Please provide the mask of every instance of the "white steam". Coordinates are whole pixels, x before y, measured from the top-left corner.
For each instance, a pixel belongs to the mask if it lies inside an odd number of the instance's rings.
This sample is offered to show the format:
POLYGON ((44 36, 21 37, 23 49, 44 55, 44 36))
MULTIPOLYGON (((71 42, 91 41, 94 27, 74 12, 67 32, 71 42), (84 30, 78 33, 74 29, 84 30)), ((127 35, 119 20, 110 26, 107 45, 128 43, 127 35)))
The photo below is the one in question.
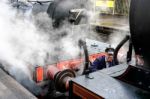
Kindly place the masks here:
MULTIPOLYGON (((7 3, 3 1, 1 2, 0 3, 1 8, 0 11, 0 55, 1 55, 0 59, 1 63, 6 65, 10 67, 8 68, 19 68, 28 74, 29 76, 29 72, 27 68, 30 68, 27 66, 44 65, 44 60, 46 57, 46 52, 50 51, 48 45, 49 45, 47 36, 43 34, 39 34, 36 28, 32 22, 27 20, 28 19, 22 18, 25 16, 21 15, 17 15, 18 13, 13 9, 6 4, 7 3)), ((10 71, 12 70, 10 69, 9 69, 10 71)))
MULTIPOLYGON (((62 28, 57 29, 53 29, 52 25, 52 21, 48 16, 46 13, 40 13, 35 16, 29 15, 31 16, 27 16, 23 13, 17 12, 19 11, 9 6, 5 0, 0 1, 0 8, 1 6, 0 13, 0 52, 1 58, 0 56, 0 61, 9 71, 11 73, 17 77, 17 79, 21 79, 22 76, 18 76, 18 72, 15 70, 20 70, 30 77, 31 77, 30 70, 35 67, 34 66, 38 65, 42 65, 43 66, 47 64, 51 64, 64 59, 64 60, 68 59, 68 57, 71 59, 78 56, 79 50, 77 46, 77 43, 79 39, 87 38, 91 39, 100 40, 101 38, 99 35, 91 31, 91 26, 88 24, 81 25, 77 26, 73 26, 67 22, 63 22, 66 24, 61 27, 62 28)), ((113 45, 114 44, 118 43, 118 39, 117 41, 118 36, 114 34, 109 43, 113 45), (113 39, 114 41, 111 40, 113 39)), ((94 17, 93 13, 90 9, 87 13, 88 14, 90 22, 94 17)), ((118 38, 121 39, 121 37, 118 38)))
POLYGON ((30 77, 32 77, 30 73, 30 69, 31 71, 36 65, 40 65, 45 66, 43 65, 50 64, 58 62, 57 61, 70 58, 70 59, 75 57, 78 55, 79 51, 78 46, 77 48, 77 43, 79 39, 88 37, 93 39, 98 36, 94 33, 89 31, 90 27, 88 25, 78 26, 73 26, 66 22, 65 23, 67 24, 58 29, 53 29, 51 20, 46 13, 40 13, 35 16, 31 15, 27 16, 23 13, 12 7, 4 0, 0 2, 0 8, 1 6, 0 13, 0 52, 1 58, 0 56, 0 61, 5 67, 12 75, 16 76, 17 80, 22 79, 22 76, 19 76, 17 71, 20 70, 30 77), (58 59, 60 58, 58 57, 63 56, 63 58, 58 59))

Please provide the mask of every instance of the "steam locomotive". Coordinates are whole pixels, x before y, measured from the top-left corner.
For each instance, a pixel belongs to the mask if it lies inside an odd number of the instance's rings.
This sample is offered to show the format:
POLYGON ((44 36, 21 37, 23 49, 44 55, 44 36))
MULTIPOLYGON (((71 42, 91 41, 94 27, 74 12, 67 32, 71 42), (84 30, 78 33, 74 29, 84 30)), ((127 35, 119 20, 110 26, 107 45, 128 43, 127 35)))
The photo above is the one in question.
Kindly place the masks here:
MULTIPOLYGON (((115 49, 114 61, 119 65, 111 68, 98 71, 90 74, 88 71, 89 69, 89 62, 99 56, 99 54, 93 55, 88 55, 87 45, 84 41, 80 41, 80 45, 83 49, 84 59, 79 59, 64 61, 61 63, 56 63, 57 67, 55 66, 48 66, 45 68, 38 66, 35 69, 34 76, 37 83, 36 83, 28 78, 26 78, 18 83, 13 79, 9 76, 9 72, 2 66, 0 67, 4 70, 0 70, 1 75, 0 78, 1 82, 0 83, 1 87, 0 92, 0 97, 6 99, 10 97, 16 99, 25 98, 30 99, 43 98, 47 99, 48 98, 56 98, 63 99, 61 98, 78 99, 102 99, 106 98, 110 99, 114 98, 115 99, 135 99, 133 98, 142 99, 150 99, 150 72, 149 67, 150 63, 149 56, 150 58, 149 47, 149 43, 146 43, 149 41, 150 23, 149 17, 150 13, 148 12, 150 0, 131 0, 130 9, 130 19, 129 17, 130 25, 130 35, 125 37, 119 44, 115 49), (119 59, 117 57, 119 49, 129 40, 130 41, 129 48, 127 55, 127 63, 123 64, 118 64, 119 59), (140 56, 144 60, 144 64, 141 66, 129 64, 132 59, 132 50, 134 47, 135 54, 140 56), (83 70, 84 72, 82 76, 76 77, 75 70, 70 68, 82 63, 83 63, 83 70), (31 92, 29 92, 20 85, 21 84, 31 92), (5 89, 8 93, 4 93, 5 89), (65 65, 69 65, 69 68, 65 68, 68 67, 65 65), (67 67, 62 68, 63 66, 67 67)), ((47 12, 50 14, 50 17, 54 18, 54 26, 58 27, 62 19, 64 19, 64 17, 69 16, 69 12, 75 12, 70 10, 74 4, 70 6, 67 10, 65 9, 61 9, 60 5, 64 3, 63 1, 68 2, 67 0, 63 0, 61 1, 57 0, 50 4, 47 12)), ((73 23, 77 19, 73 17, 73 23)), ((78 13, 82 10, 76 10, 78 12, 78 13)), ((22 76, 26 74, 21 73, 22 76)), ((71 20, 72 23, 72 17, 71 20)))

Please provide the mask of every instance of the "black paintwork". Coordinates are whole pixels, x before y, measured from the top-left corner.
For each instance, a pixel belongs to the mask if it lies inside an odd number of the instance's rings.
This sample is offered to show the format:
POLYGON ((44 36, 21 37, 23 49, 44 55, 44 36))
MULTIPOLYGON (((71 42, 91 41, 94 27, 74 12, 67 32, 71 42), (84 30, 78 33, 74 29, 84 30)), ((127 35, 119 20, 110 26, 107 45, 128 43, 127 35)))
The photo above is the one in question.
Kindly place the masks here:
POLYGON ((150 39, 150 12, 150 8, 149 3, 150 5, 150 0, 131 0, 130 11, 130 28, 131 36, 133 44, 133 45, 135 49, 136 54, 142 55, 144 59, 145 63, 145 66, 149 66, 150 62, 150 43, 148 43, 150 39))

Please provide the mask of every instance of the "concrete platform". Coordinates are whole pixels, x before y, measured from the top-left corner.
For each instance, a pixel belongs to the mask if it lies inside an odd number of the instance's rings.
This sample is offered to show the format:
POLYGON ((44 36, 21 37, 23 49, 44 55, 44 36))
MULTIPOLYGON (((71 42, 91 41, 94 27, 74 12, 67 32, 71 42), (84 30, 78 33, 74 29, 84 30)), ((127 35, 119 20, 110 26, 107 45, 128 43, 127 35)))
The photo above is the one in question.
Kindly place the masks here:
POLYGON ((0 99, 38 99, 28 91, 22 86, 11 77, 7 74, 1 69, 0 70, 0 99))
POLYGON ((106 28, 107 29, 111 29, 115 31, 129 32, 129 20, 128 16, 124 16, 114 15, 101 15, 100 17, 99 15, 99 20, 94 21, 96 22, 91 23, 92 26, 97 26, 102 29, 102 28, 105 29, 106 28))

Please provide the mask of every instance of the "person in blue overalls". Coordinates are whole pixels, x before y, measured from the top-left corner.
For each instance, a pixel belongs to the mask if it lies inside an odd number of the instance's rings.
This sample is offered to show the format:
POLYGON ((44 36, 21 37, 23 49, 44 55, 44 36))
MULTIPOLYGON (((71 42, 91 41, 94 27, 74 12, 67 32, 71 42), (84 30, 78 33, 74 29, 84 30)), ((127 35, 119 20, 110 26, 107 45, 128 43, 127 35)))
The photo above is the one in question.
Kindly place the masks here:
POLYGON ((105 49, 106 55, 101 56, 95 59, 96 60, 92 63, 91 64, 90 71, 92 72, 106 68, 114 66, 115 64, 114 59, 113 61, 114 48, 110 47, 105 49))

